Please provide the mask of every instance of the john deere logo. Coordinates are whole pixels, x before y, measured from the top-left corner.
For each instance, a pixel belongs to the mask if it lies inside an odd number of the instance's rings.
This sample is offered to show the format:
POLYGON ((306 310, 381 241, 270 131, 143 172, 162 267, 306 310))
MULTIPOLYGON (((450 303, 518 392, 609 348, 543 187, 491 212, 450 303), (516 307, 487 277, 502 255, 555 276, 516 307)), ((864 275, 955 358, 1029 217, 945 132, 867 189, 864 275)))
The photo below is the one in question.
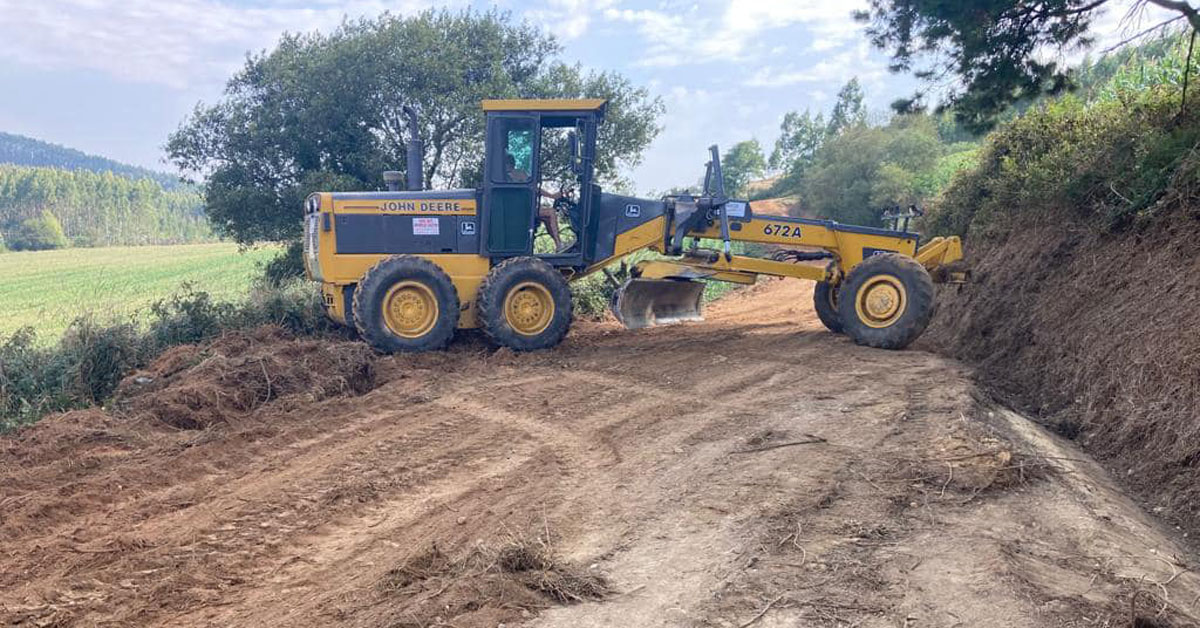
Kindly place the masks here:
POLYGON ((625 206, 625 213, 624 211, 626 217, 635 218, 640 217, 641 213, 641 209, 640 205, 634 204, 629 204, 625 206))

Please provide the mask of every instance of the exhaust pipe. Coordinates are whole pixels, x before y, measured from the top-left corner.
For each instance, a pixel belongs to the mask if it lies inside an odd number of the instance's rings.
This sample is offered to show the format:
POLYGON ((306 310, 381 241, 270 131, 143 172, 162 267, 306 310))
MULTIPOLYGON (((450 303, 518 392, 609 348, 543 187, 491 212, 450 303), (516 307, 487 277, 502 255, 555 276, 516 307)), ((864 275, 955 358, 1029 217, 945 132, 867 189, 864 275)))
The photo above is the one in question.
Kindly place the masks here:
POLYGON ((407 118, 409 139, 407 143, 407 182, 409 191, 421 191, 423 187, 422 177, 423 169, 423 147, 420 139, 417 112, 412 106, 404 105, 402 109, 407 118))
POLYGON ((392 192, 402 191, 403 187, 402 183, 404 176, 400 171, 385 171, 383 174, 383 179, 385 183, 387 191, 392 192))

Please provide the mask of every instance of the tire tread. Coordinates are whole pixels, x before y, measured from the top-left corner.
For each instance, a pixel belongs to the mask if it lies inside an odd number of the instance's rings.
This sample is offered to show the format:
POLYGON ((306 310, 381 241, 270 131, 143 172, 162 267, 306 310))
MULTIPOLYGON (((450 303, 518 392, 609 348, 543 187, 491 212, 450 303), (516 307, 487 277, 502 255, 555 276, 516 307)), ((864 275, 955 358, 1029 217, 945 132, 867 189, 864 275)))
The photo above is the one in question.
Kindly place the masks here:
POLYGON ((842 285, 842 293, 838 310, 844 333, 858 344, 882 349, 897 350, 905 348, 922 334, 932 319, 936 304, 936 296, 934 284, 927 270, 911 257, 896 253, 887 253, 870 257, 859 264, 850 271, 842 285), (885 328, 872 328, 859 321, 855 308, 855 294, 865 279, 878 274, 889 274, 899 278, 905 287, 907 304, 905 312, 895 324, 885 328))

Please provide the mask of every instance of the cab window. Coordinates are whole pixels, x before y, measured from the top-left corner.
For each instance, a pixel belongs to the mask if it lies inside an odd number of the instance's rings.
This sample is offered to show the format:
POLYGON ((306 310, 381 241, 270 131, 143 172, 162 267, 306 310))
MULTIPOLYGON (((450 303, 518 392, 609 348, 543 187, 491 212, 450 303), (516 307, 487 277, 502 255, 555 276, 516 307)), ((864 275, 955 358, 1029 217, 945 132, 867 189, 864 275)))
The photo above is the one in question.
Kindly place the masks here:
POLYGON ((504 183, 526 183, 531 181, 534 173, 534 150, 535 124, 533 120, 520 118, 499 119, 496 129, 497 135, 493 146, 498 146, 502 153, 493 168, 491 175, 493 181, 504 183))

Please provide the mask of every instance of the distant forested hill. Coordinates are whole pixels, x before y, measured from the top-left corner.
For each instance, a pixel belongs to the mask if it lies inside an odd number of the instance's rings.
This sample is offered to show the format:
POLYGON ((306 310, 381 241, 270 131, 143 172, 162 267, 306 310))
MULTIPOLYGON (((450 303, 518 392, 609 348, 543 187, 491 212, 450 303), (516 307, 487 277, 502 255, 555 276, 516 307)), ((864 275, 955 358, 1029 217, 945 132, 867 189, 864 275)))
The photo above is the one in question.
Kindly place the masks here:
POLYGON ((0 249, 41 249, 68 246, 97 246, 183 243, 210 240, 215 238, 203 212, 203 200, 199 191, 168 174, 134 166, 23 136, 0 133, 0 249))
POLYGON ((4 163, 25 166, 58 168, 68 170, 87 170, 99 173, 109 171, 119 175, 134 179, 150 179, 169 189, 180 187, 179 179, 169 174, 126 164, 103 157, 87 154, 77 150, 23 136, 0 132, 0 164, 4 163))

